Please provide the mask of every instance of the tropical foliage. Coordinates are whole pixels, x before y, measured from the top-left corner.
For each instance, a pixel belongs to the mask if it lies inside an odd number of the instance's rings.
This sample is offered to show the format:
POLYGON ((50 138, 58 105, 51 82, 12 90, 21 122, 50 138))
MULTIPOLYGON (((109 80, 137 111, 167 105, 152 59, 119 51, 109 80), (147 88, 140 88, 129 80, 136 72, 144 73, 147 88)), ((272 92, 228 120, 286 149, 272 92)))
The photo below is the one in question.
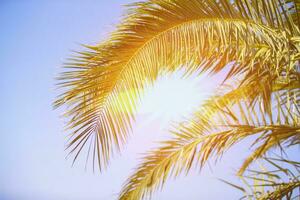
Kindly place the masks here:
MULTIPOLYGON (((63 92, 54 103, 55 107, 66 105, 65 115, 68 120, 67 128, 72 131, 68 148, 76 160, 85 147, 93 167, 98 166, 100 170, 107 167, 110 157, 124 145, 130 133, 137 103, 141 97, 146 83, 153 83, 158 76, 184 68, 187 76, 191 74, 207 72, 211 74, 224 73, 223 69, 227 68, 224 84, 220 87, 217 93, 205 102, 195 113, 193 118, 172 131, 173 139, 162 143, 160 147, 148 153, 133 175, 129 178, 120 194, 120 199, 142 199, 150 195, 154 190, 163 185, 169 176, 176 176, 183 172, 189 172, 192 166, 202 168, 209 159, 216 159, 237 143, 249 137, 254 138, 252 145, 253 152, 243 163, 237 174, 242 177, 254 161, 274 163, 273 167, 280 166, 265 156, 274 149, 281 151, 300 143, 300 69, 299 65, 300 53, 300 2, 296 0, 150 0, 131 4, 125 17, 108 39, 95 46, 86 46, 86 51, 80 52, 65 65, 65 70, 59 78, 59 85, 63 88, 63 92)), ((267 186, 272 192, 265 193, 252 190, 252 194, 247 194, 245 198, 275 199, 292 198, 292 191, 299 186, 299 173, 293 174, 293 179, 277 183, 279 175, 266 171, 256 171, 254 178, 264 175, 274 179, 259 178, 271 183, 267 186)), ((276 163, 282 161, 293 164, 299 172, 299 163, 276 157, 276 163)), ((244 191, 243 187, 235 186, 244 191)))
POLYGON ((220 180, 243 192, 244 196, 240 199, 258 199, 262 200, 279 199, 284 199, 288 200, 295 199, 299 198, 299 190, 295 190, 300 187, 299 173, 300 167, 300 163, 295 161, 285 159, 280 156, 276 158, 269 158, 263 157, 262 160, 266 166, 267 163, 268 165, 267 167, 261 164, 260 163, 259 169, 249 169, 248 174, 241 177, 240 178, 244 184, 242 186, 234 184, 224 180, 220 180))

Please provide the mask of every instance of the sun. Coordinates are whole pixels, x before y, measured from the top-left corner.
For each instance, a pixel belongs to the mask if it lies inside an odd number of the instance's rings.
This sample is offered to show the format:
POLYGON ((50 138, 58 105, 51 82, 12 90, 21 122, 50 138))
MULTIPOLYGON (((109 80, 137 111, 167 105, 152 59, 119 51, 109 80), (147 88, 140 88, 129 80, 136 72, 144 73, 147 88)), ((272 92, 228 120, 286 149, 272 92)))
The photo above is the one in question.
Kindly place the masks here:
POLYGON ((196 108, 200 106, 203 101, 207 96, 204 81, 203 83, 203 78, 196 76, 183 77, 184 73, 183 71, 177 71, 177 72, 163 76, 159 77, 157 81, 152 86, 148 86, 145 91, 141 104, 137 113, 150 115, 152 119, 155 118, 161 120, 161 122, 180 121, 190 116, 194 112, 196 108))

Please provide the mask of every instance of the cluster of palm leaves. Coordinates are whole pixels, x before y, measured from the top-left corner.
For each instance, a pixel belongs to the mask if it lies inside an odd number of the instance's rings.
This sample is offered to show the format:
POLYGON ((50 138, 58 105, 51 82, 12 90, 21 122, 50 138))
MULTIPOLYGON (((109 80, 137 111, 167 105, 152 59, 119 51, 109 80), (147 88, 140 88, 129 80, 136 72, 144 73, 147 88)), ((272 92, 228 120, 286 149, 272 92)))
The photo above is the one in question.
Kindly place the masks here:
POLYGON ((211 75, 223 72, 227 68, 223 83, 215 95, 205 101, 200 108, 196 110, 192 118, 172 131, 173 139, 163 142, 159 148, 148 152, 134 174, 128 179, 118 199, 137 200, 150 196, 154 190, 162 186, 169 177, 189 172, 193 166, 199 168, 203 167, 209 159, 217 159, 235 144, 248 138, 253 138, 253 151, 244 162, 237 173, 241 177, 245 176, 253 162, 260 161, 276 166, 286 174, 279 160, 292 164, 297 169, 292 178, 283 182, 278 180, 281 176, 266 170, 256 170, 251 180, 265 180, 270 185, 260 184, 268 188, 268 193, 251 190, 245 198, 268 199, 293 199, 292 192, 299 187, 299 163, 282 158, 269 158, 265 156, 275 149, 281 151, 300 144, 300 29, 300 1, 296 0, 149 0, 129 5, 127 13, 122 21, 108 39, 95 46, 86 46, 86 51, 80 52, 66 64, 65 70, 59 78, 59 85, 64 88, 63 92, 54 103, 56 107, 66 105, 65 115, 68 120, 67 128, 72 131, 68 148, 76 161, 81 152, 87 152, 87 161, 101 170, 107 167, 110 157, 121 149, 127 140, 136 111, 136 106, 142 95, 145 85, 154 82, 159 76, 184 68, 187 76, 196 73, 201 74, 208 71, 211 75))
POLYGON ((279 199, 287 199, 285 200, 299 199, 299 190, 300 182, 299 178, 300 167, 300 163, 296 161, 284 159, 282 155, 278 156, 277 157, 273 158, 272 157, 268 158, 264 157, 260 160, 262 161, 257 169, 248 169, 248 174, 239 177, 243 184, 241 185, 234 184, 225 180, 219 179, 222 181, 239 190, 244 193, 244 196, 239 199, 258 199, 262 200, 279 199))

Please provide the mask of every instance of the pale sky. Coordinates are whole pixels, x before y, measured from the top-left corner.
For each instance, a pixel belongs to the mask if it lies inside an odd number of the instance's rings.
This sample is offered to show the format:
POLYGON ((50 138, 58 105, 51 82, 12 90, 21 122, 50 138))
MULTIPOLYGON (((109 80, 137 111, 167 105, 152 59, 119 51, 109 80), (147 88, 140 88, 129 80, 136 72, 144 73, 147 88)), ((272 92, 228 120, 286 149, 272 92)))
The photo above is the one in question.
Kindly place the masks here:
MULTIPOLYGON (((67 154, 64 150, 66 142, 66 134, 63 130, 65 121, 59 117, 63 110, 53 110, 51 105, 59 91, 54 91, 54 78, 61 69, 61 65, 70 54, 72 50, 80 49, 79 44, 95 44, 104 38, 119 20, 124 8, 122 5, 135 1, 113 0, 48 0, 0 0, 1 51, 0 58, 1 75, 0 84, 2 93, 0 103, 1 110, 0 175, 0 200, 116 200, 122 185, 135 168, 142 153, 156 146, 155 142, 168 137, 167 126, 168 122, 156 116, 159 109, 151 104, 151 98, 155 98, 155 94, 162 94, 158 90, 149 91, 150 98, 138 116, 133 128, 133 134, 121 155, 113 158, 108 169, 101 174, 97 173, 93 174, 91 169, 85 170, 83 163, 78 163, 71 167, 71 160, 65 160, 67 154)), ((221 178, 232 180, 235 171, 241 163, 243 158, 246 154, 246 149, 242 144, 228 152, 222 161, 216 166, 212 165, 213 172, 207 167, 200 174, 195 170, 188 175, 169 180, 162 191, 157 191, 153 197, 154 200, 200 200, 238 199, 242 194, 216 179, 221 178)), ((211 88, 211 84, 219 81, 218 77, 211 79, 201 77, 200 79, 177 83, 169 90, 184 90, 192 84, 197 83, 195 87, 202 94, 194 97, 201 99, 211 88)), ((178 76, 174 75, 161 81, 164 87, 170 87, 164 83, 178 80, 178 76)), ((156 98, 155 105, 165 102, 156 98)))

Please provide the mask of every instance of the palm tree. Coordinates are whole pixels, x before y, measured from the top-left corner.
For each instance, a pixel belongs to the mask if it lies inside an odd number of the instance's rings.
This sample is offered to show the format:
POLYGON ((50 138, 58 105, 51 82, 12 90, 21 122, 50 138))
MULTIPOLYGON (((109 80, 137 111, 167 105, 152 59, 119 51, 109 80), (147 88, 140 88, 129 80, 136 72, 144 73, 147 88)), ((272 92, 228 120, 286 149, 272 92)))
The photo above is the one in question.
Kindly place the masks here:
MULTIPOLYGON (((225 68, 229 68, 224 81, 225 86, 221 86, 217 93, 209 99, 196 111, 192 119, 172 132, 174 139, 162 142, 162 146, 149 152, 134 174, 129 178, 120 194, 120 199, 142 199, 164 184, 168 177, 176 176, 182 172, 189 172, 192 166, 203 167, 209 159, 216 159, 232 146, 250 136, 256 137, 253 143, 254 147, 253 153, 246 159, 237 174, 242 175, 254 161, 262 158, 266 153, 275 148, 282 151, 290 146, 299 145, 300 139, 300 113, 299 109, 300 95, 300 72, 299 68, 300 48, 300 19, 299 14, 300 4, 299 0, 151 0, 131 4, 125 17, 108 39, 95 46, 86 46, 86 51, 80 52, 65 65, 66 69, 59 78, 59 85, 64 88, 63 92, 54 103, 55 107, 66 105, 66 117, 69 121, 67 126, 72 132, 68 147, 76 160, 85 147, 93 167, 98 166, 100 171, 108 166, 110 156, 120 149, 127 140, 136 109, 136 105, 140 98, 146 82, 153 83, 159 75, 185 68, 187 76, 194 73, 210 72, 215 75, 225 68)), ((299 188, 299 180, 294 181, 299 188)))

